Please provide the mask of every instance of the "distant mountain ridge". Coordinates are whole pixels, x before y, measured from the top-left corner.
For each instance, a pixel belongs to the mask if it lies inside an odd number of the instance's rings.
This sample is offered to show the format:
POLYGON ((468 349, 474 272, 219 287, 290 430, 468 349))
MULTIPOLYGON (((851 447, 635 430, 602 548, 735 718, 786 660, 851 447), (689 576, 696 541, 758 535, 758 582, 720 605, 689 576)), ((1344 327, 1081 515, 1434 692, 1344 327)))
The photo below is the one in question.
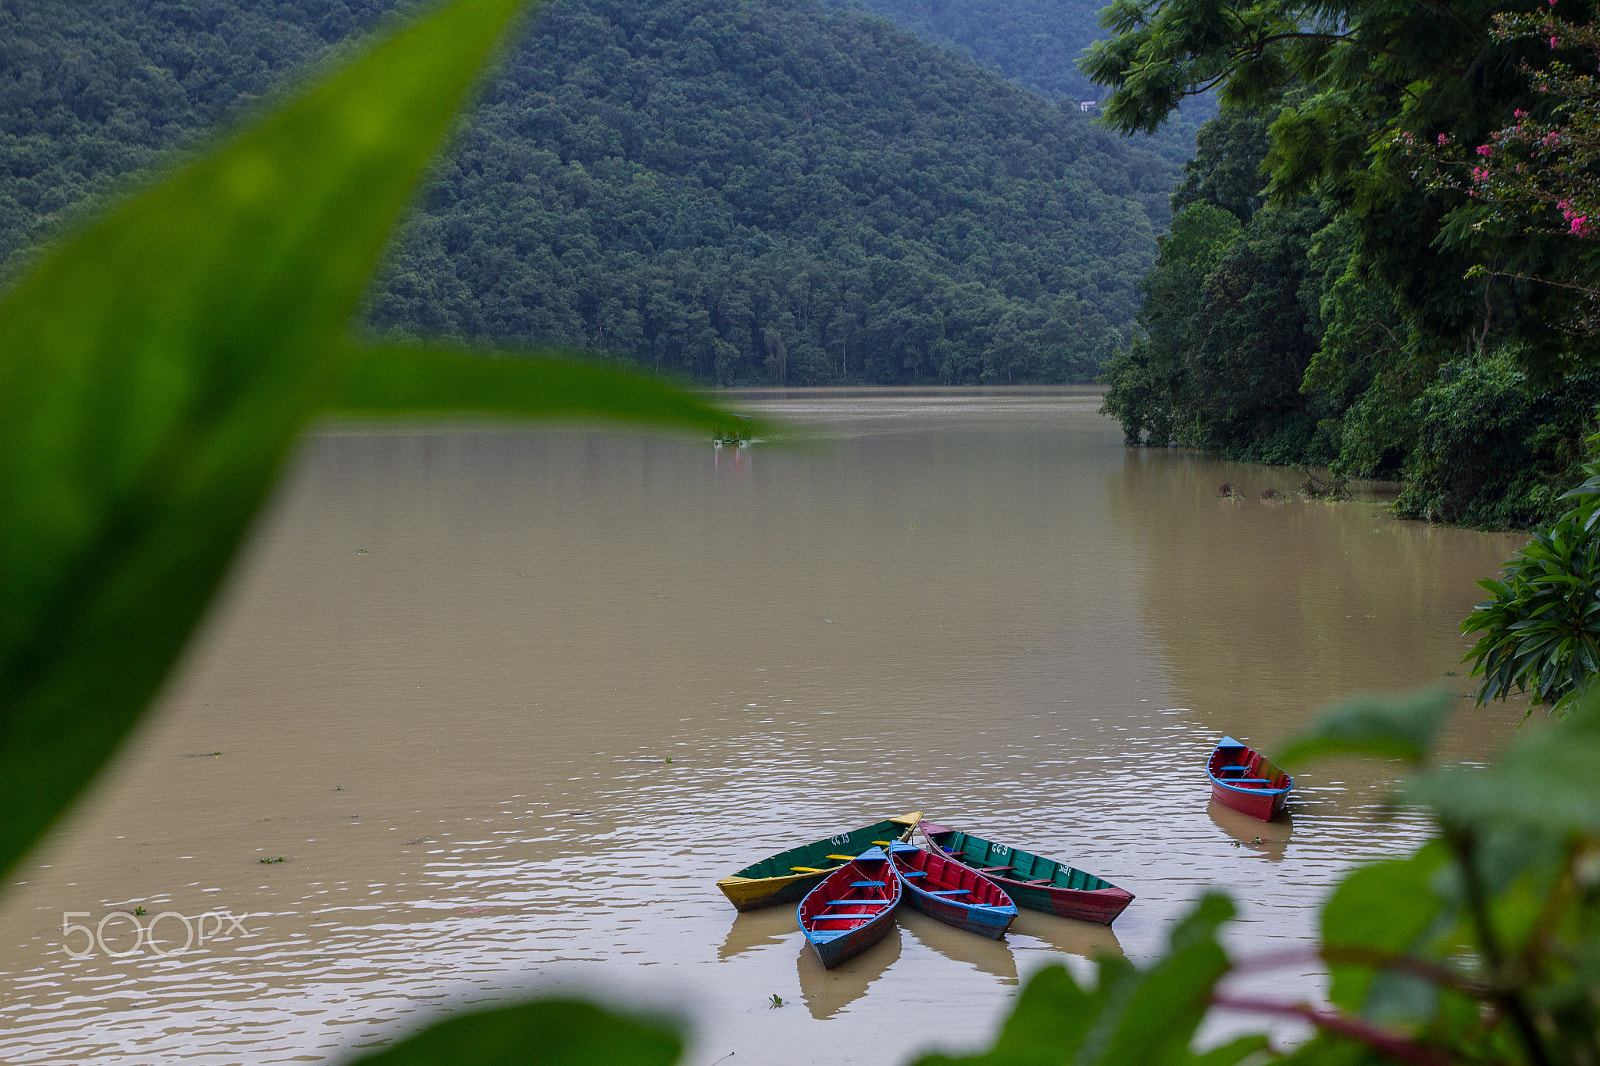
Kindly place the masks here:
MULTIPOLYGON (((376 332, 602 346, 649 365, 720 383, 1060 381, 1087 379, 1131 321, 1167 210, 1171 165, 1094 129, 1083 114, 1053 106, 875 19, 800 0, 556 0, 507 64, 402 235, 369 305, 376 332)), ((10 252, 58 213, 273 86, 286 68, 312 60, 377 20, 387 5, 308 0, 29 4, 0 5, 0 97, 17 106, 0 118, 0 237, 10 252)))

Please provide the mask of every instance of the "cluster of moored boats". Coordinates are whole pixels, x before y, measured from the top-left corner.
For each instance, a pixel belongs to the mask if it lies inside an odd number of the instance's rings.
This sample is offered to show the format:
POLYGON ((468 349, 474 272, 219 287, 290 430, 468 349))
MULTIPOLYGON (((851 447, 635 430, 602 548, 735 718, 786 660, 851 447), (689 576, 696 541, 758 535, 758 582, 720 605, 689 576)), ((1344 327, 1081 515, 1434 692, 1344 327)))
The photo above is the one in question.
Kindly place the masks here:
MULTIPOLYGON (((921 812, 911 812, 769 856, 719 881, 718 886, 739 911, 797 902, 799 925, 825 967, 831 968, 867 949, 886 935, 902 902, 954 927, 994 939, 1004 936, 1021 907, 1107 926, 1135 899, 1128 891, 1060 861, 924 820, 921 812)), ((1207 763, 1213 797, 1228 807, 1267 821, 1281 812, 1293 781, 1269 760, 1230 737, 1218 744, 1207 763)))

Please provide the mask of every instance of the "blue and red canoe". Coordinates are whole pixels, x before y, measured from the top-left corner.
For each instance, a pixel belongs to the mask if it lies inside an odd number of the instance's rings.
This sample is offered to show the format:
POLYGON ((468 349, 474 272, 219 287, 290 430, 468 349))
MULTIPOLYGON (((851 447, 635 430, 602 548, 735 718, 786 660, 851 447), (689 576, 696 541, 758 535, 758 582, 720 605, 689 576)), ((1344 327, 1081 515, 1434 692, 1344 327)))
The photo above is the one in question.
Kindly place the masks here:
POLYGON ((893 925, 893 913, 902 899, 901 882, 892 871, 887 857, 881 848, 872 846, 855 859, 833 871, 803 898, 796 910, 800 927, 826 969, 831 969, 881 940, 893 925))
POLYGON ((902 843, 893 843, 889 848, 894 874, 901 884, 905 899, 915 908, 953 927, 993 939, 1001 939, 1017 914, 1017 907, 1000 887, 979 873, 945 856, 902 843))
POLYGON ((1213 798, 1225 806, 1264 821, 1269 821, 1282 811, 1293 784, 1291 777, 1259 753, 1230 737, 1224 737, 1214 750, 1207 763, 1207 771, 1211 781, 1213 798))

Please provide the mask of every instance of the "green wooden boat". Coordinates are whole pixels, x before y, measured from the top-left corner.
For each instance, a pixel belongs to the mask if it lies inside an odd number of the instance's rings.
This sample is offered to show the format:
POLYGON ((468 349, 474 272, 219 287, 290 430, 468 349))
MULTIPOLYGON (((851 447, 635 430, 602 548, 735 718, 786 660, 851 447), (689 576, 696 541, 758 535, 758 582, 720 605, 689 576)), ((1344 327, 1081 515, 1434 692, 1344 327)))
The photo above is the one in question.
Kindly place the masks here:
POLYGON ((738 910, 743 911, 784 903, 796 903, 829 874, 871 847, 909 838, 921 818, 921 812, 912 812, 899 817, 887 819, 772 855, 758 861, 719 881, 718 886, 738 910))
POLYGON ((1056 861, 1003 844, 995 843, 969 833, 924 822, 921 827, 932 849, 973 868, 999 885, 1017 906, 1108 926, 1134 899, 1132 894, 1098 877, 1056 861))

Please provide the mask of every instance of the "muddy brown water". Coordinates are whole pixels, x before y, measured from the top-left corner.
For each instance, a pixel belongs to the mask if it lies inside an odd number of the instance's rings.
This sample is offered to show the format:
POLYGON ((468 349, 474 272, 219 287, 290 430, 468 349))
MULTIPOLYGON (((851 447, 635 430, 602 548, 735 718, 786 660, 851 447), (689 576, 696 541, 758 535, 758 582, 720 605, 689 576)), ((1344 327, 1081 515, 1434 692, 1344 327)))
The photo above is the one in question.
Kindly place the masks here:
MULTIPOLYGON (((1093 391, 761 393, 732 400, 807 429, 804 445, 716 451, 699 439, 498 428, 329 429, 308 440, 216 612, 156 714, 84 804, 16 875, 0 909, 0 1059, 8 1063, 325 1061, 384 1041, 452 1007, 503 1003, 531 993, 585 994, 683 1020, 693 1063, 899 1063, 925 1048, 970 1049, 986 1042, 1021 979, 1052 961, 1087 976, 1094 953, 1157 954, 1175 917, 1209 885, 1227 888, 1241 907, 1227 940, 1237 955, 1278 955, 1307 943, 1325 889, 1355 861, 1405 850, 1426 832, 1419 817, 1375 818, 1396 771, 1388 764, 1340 763, 1301 774, 1288 820, 1266 826, 1209 805, 1202 761, 1223 732, 1271 750, 1329 701, 1357 691, 1441 684, 1463 692, 1459 622, 1518 539, 1395 521, 1377 504, 1261 499, 1296 489, 1295 472, 1124 447, 1093 391), (910 913, 881 945, 831 974, 806 953, 790 907, 736 916, 713 882, 767 852, 910 809, 1072 862, 1132 890, 1138 898, 1111 930, 1024 912, 1005 942, 991 944, 910 913), (158 917, 154 949, 133 933, 158 917), (207 941, 178 952, 196 921, 207 941)), ((1455 755, 1481 761, 1509 736, 1524 706, 1474 710, 1466 699, 1446 741, 1455 755)), ((1238 990, 1315 999, 1324 983, 1315 964, 1298 962, 1235 983, 1238 990)), ((1210 1038, 1263 1024, 1236 1016, 1207 1023, 1210 1038)))

